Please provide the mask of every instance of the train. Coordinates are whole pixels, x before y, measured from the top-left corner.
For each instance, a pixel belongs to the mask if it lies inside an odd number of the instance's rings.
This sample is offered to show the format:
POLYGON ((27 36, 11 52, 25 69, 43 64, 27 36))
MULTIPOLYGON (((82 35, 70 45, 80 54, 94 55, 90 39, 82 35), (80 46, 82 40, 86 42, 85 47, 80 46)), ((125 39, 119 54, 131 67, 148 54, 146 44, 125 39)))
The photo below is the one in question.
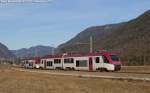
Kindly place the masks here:
POLYGON ((23 61, 24 65, 22 66, 25 68, 34 69, 47 69, 52 70, 56 69, 63 70, 69 70, 86 71, 117 71, 121 70, 121 63, 117 53, 107 52, 100 52, 96 53, 65 53, 61 55, 49 55, 42 57, 36 57, 28 59, 24 59, 23 61))

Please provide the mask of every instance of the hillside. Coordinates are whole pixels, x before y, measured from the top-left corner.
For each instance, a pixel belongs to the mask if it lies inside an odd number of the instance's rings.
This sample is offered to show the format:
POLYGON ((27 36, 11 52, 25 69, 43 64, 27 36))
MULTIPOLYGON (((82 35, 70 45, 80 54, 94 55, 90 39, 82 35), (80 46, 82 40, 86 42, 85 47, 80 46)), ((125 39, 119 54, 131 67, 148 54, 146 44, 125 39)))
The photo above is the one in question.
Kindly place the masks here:
POLYGON ((88 52, 89 50, 90 35, 91 36, 95 37, 94 38, 94 41, 97 40, 97 39, 102 37, 111 32, 111 30, 114 30, 122 26, 124 23, 119 23, 121 24, 113 24, 101 26, 96 26, 88 28, 85 30, 81 32, 72 39, 65 43, 60 45, 57 49, 57 52, 61 53, 64 52, 73 52, 77 51, 84 52, 88 52))
POLYGON ((4 59, 3 58, 5 59, 14 57, 14 56, 4 44, 0 43, 0 59, 4 59))
POLYGON ((44 46, 38 45, 40 46, 36 46, 26 49, 28 48, 24 48, 17 50, 12 50, 12 52, 16 57, 21 58, 27 58, 37 56, 43 56, 47 55, 52 54, 52 52, 54 48, 49 46, 44 46))
POLYGON ((79 44, 77 44, 78 42, 83 43, 89 43, 89 37, 92 36, 94 37, 94 50, 96 51, 100 49, 102 50, 106 49, 110 51, 116 51, 120 53, 121 58, 124 63, 122 64, 134 65, 132 64, 137 65, 150 64, 150 11, 148 11, 146 12, 137 18, 130 21, 121 23, 119 24, 113 24, 109 25, 92 27, 87 29, 80 33, 75 37, 69 41, 64 44, 60 45, 57 50, 59 53, 66 52, 79 52, 77 51, 84 52, 88 52, 89 50, 89 45, 79 44))

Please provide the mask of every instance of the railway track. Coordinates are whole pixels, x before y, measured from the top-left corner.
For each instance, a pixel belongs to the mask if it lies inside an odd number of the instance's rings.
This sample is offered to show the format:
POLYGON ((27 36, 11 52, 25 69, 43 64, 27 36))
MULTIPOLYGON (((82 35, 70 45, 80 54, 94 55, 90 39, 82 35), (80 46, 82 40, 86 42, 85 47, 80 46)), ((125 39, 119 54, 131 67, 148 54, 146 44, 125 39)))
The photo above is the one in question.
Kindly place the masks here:
POLYGON ((112 72, 115 73, 120 73, 129 74, 127 73, 136 74, 149 74, 150 76, 150 72, 132 72, 128 71, 130 72, 112 72))
MULTIPOLYGON (((120 74, 118 73, 123 74, 142 74, 140 75, 145 74, 150 75, 150 70, 149 72, 145 72, 137 71, 138 72, 132 71, 123 71, 111 72, 107 72, 103 71, 105 72, 95 71, 89 71, 91 72, 87 71, 80 71, 70 70, 72 71, 68 70, 69 71, 65 70, 50 70, 46 69, 48 70, 35 69, 29 69, 32 70, 45 71, 58 71, 62 72, 60 71, 65 72, 84 72, 91 73, 89 72, 96 73, 114 73, 118 74, 116 73, 120 74)), ((16 67, 19 68, 20 68, 20 67, 16 67)), ((23 69, 24 69, 25 68, 23 68, 23 69)), ((22 69, 22 68, 21 68, 21 69, 22 69)))
POLYGON ((67 76, 73 76, 85 78, 94 78, 107 79, 116 80, 120 80, 135 81, 141 81, 150 82, 150 73, 146 73, 128 72, 130 73, 126 72, 95 72, 79 71, 68 71, 52 70, 42 70, 28 69, 12 68, 12 69, 16 71, 29 72, 33 73, 46 74, 54 75, 67 76))

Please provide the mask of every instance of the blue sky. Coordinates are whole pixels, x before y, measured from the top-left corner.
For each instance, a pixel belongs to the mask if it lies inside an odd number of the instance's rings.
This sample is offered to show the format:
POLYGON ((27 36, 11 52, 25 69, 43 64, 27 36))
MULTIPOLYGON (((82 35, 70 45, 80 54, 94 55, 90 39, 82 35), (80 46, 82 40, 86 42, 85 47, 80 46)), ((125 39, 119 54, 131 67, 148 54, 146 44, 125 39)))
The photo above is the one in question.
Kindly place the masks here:
POLYGON ((78 33, 91 26, 102 25, 106 24, 117 23, 130 20, 131 19, 135 18, 144 12, 150 9, 150 0, 53 0, 52 2, 48 3, 41 3, 33 4, 29 3, 23 4, 24 3, 8 4, 0 4, 0 42, 6 45, 10 49, 15 49, 26 48, 37 45, 41 45, 56 46, 67 41, 73 37, 78 33))

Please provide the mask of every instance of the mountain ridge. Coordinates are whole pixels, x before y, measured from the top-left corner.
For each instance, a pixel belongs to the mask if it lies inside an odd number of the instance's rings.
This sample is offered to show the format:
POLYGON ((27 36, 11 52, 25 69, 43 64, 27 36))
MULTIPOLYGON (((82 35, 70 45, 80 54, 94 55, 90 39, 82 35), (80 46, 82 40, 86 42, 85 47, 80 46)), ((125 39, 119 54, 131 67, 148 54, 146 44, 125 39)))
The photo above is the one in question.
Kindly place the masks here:
POLYGON ((0 59, 7 59, 15 57, 9 50, 8 47, 1 43, 0 44, 0 59))
POLYGON ((54 50, 54 48, 49 46, 37 45, 38 46, 33 46, 29 48, 23 48, 16 50, 11 50, 14 55, 16 55, 17 58, 26 58, 38 56, 41 57, 43 56, 52 54, 52 53, 54 50))
POLYGON ((89 43, 90 37, 91 36, 97 37, 102 36, 105 34, 107 34, 112 30, 110 29, 115 29, 123 25, 125 23, 121 23, 117 24, 111 24, 100 26, 93 26, 86 29, 78 34, 70 40, 65 43, 58 46, 57 51, 58 52, 62 51, 60 49, 65 46, 70 46, 68 45, 74 44, 79 42, 86 43, 84 44, 89 43))

